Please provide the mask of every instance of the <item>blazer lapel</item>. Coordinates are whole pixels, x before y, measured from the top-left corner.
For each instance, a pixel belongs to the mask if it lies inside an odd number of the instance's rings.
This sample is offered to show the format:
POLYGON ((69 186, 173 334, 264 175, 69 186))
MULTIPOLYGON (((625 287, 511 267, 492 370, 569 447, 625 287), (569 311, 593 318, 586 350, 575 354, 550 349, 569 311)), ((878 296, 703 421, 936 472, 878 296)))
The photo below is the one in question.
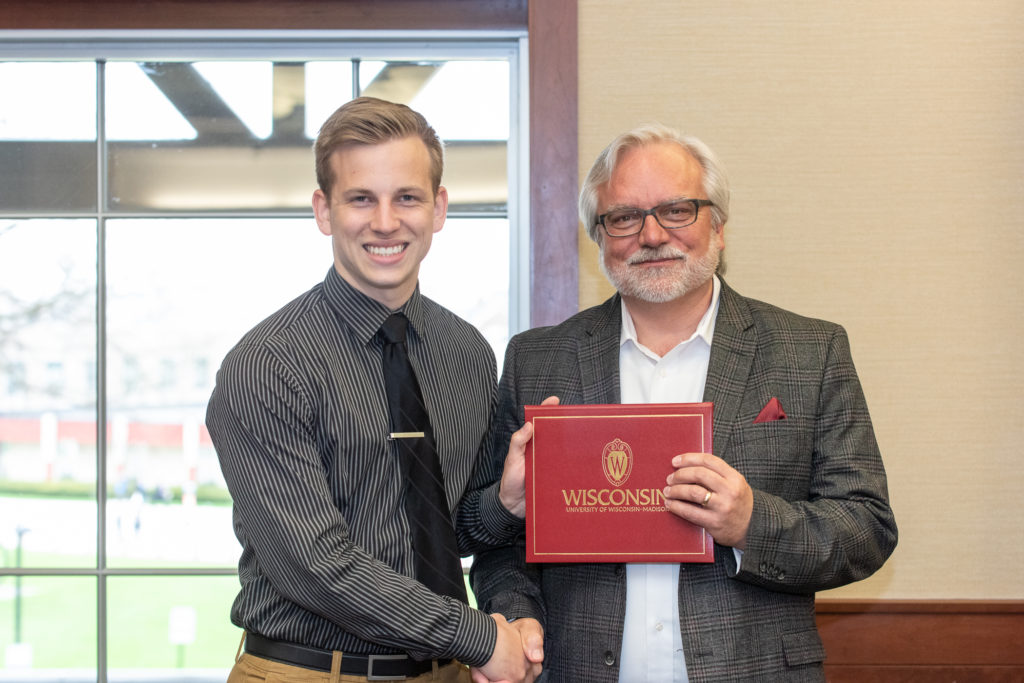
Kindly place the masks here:
MULTIPOLYGON (((742 297, 729 287, 723 280, 718 316, 716 320, 703 401, 714 402, 713 433, 713 448, 716 453, 726 453, 731 424, 735 421, 747 382, 757 343, 753 319, 742 297)), ((619 376, 619 336, 621 332, 621 302, 617 293, 598 308, 593 318, 583 324, 583 333, 579 339, 579 365, 581 381, 582 402, 586 404, 620 403, 621 399, 619 376)))
POLYGON ((747 383, 757 343, 753 318, 743 298, 725 284, 723 279, 718 314, 715 325, 703 400, 714 403, 713 416, 713 449, 716 454, 728 453, 728 442, 731 431, 730 426, 734 424, 747 383))
POLYGON ((619 370, 619 338, 621 330, 621 306, 619 296, 616 294, 605 302, 597 311, 594 317, 584 325, 584 334, 579 337, 579 363, 583 404, 614 404, 620 402, 619 370))

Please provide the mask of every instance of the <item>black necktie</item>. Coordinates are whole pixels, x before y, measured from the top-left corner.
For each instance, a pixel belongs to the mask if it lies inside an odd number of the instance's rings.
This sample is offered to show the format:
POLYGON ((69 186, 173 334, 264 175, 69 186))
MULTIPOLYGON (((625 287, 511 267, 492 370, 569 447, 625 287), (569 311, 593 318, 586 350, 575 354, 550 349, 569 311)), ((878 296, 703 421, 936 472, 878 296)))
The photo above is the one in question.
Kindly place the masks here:
POLYGON ((393 438, 397 443, 405 479, 405 509, 412 534, 412 543, 416 556, 416 578, 436 593, 467 601, 463 572, 443 483, 443 477, 428 416, 416 377, 408 357, 406 345, 407 318, 402 314, 393 314, 383 324, 380 331, 383 341, 383 371, 393 438))

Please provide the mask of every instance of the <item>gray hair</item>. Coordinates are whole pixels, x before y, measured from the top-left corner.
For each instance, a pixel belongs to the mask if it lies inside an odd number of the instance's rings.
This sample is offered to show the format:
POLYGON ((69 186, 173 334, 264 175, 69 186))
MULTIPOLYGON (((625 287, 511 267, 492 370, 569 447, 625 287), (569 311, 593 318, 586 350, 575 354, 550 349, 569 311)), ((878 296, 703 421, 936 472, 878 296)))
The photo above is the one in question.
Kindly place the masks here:
POLYGON ((593 242, 601 244, 603 234, 597 222, 598 189, 608 183, 620 158, 625 151, 646 145, 667 142, 678 144, 702 166, 703 187, 707 197, 715 204, 711 209, 713 226, 717 231, 728 221, 730 189, 727 174, 713 151, 703 141, 691 136, 685 136, 675 130, 660 124, 648 124, 619 135, 600 153, 588 172, 580 192, 578 205, 579 217, 593 242))

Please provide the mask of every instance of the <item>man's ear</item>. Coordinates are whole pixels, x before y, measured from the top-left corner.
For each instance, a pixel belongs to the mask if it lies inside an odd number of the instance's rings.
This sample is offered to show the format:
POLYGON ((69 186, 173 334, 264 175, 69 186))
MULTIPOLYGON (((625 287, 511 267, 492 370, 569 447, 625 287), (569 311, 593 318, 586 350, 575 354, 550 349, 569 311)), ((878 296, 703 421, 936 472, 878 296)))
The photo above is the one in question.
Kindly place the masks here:
POLYGON ((314 191, 312 198, 312 205, 316 222, 321 233, 328 236, 332 234, 332 228, 330 218, 330 200, 320 188, 314 191))
POLYGON ((446 219, 448 203, 448 194, 445 187, 439 186, 437 193, 435 194, 434 205, 434 219, 433 232, 436 233, 442 229, 446 219))

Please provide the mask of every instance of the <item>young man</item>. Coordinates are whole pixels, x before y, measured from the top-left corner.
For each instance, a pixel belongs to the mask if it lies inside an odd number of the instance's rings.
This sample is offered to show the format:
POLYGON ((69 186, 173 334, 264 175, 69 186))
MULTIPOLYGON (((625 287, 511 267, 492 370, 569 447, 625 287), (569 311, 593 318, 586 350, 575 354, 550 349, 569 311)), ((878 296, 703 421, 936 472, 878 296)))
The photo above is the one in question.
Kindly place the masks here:
POLYGON ((484 503, 463 514, 479 522, 453 533, 452 519, 484 442, 494 403, 495 362, 491 349, 476 329, 418 292, 418 268, 446 217, 447 191, 440 185, 444 156, 439 138, 422 116, 405 106, 364 97, 343 105, 325 122, 315 144, 318 186, 312 198, 318 228, 333 241, 334 264, 323 281, 248 332, 224 360, 208 410, 207 422, 234 505, 235 530, 243 549, 239 565, 241 589, 232 609, 232 621, 245 630, 244 649, 228 681, 263 681, 267 676, 306 681, 372 680, 469 681, 471 665, 480 679, 532 680, 539 671, 539 653, 529 661, 523 651, 539 646, 537 623, 529 619, 513 624, 468 607, 458 553, 501 538, 488 532, 485 521, 497 514, 484 503), (406 503, 432 491, 437 495, 423 508, 437 515, 406 509, 406 503), (416 534, 436 516, 423 543, 416 534), (399 377, 390 364, 398 358, 406 374, 399 377))
MULTIPOLYGON (((522 543, 477 554, 471 578, 480 606, 513 617, 535 617, 544 625, 546 681, 639 683, 758 680, 823 681, 824 652, 815 625, 814 592, 865 578, 878 569, 896 546, 897 532, 888 500, 885 473, 844 330, 835 324, 804 318, 738 294, 716 275, 729 208, 729 188, 722 168, 705 144, 658 125, 619 135, 596 160, 580 192, 580 217, 601 250, 601 267, 618 292, 611 299, 560 324, 519 334, 509 343, 499 393, 496 426, 498 445, 523 423, 523 407, 555 394, 563 404, 713 402, 713 453, 681 453, 666 465, 665 507, 674 514, 708 530, 716 543, 714 564, 525 564, 522 543)), ((511 467, 496 451, 489 468, 492 481, 511 467)))

